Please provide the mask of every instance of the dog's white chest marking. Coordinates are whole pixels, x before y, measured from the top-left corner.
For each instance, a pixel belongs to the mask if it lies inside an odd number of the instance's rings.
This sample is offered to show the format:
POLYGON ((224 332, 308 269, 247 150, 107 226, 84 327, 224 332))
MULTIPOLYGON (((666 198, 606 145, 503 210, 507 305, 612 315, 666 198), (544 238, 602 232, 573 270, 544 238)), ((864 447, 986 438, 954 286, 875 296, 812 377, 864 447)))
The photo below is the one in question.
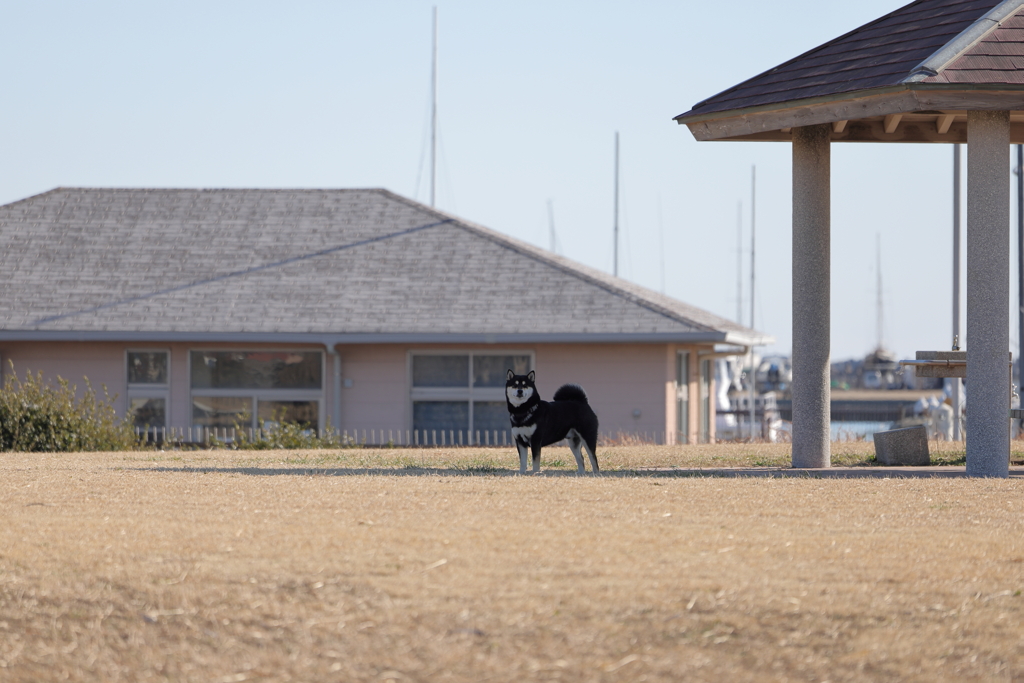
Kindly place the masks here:
POLYGON ((517 427, 512 427, 511 431, 514 439, 518 439, 521 437, 526 440, 530 439, 537 429, 537 425, 533 423, 533 425, 517 427))

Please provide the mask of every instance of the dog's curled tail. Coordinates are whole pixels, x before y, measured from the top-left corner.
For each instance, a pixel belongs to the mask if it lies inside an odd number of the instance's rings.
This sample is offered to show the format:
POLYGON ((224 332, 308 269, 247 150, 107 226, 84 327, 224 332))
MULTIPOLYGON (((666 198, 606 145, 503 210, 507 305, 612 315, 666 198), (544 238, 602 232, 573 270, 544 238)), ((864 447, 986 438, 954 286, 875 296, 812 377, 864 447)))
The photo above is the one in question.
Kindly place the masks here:
POLYGON ((576 401, 584 403, 588 403, 587 395, 581 386, 574 384, 567 384, 562 386, 553 394, 553 401, 576 401))

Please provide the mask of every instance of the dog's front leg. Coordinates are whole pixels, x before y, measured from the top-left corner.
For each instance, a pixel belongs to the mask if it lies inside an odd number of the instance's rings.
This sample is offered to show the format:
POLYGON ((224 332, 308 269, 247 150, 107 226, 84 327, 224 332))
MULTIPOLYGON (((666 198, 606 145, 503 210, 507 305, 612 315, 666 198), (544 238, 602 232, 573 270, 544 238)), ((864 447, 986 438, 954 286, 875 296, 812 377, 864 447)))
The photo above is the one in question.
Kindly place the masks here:
POLYGON ((525 476, 527 469, 527 463, 528 449, 526 444, 522 442, 517 438, 515 441, 520 460, 520 474, 525 476))
POLYGON ((538 473, 540 468, 541 448, 539 441, 536 444, 532 445, 532 471, 534 474, 538 473))

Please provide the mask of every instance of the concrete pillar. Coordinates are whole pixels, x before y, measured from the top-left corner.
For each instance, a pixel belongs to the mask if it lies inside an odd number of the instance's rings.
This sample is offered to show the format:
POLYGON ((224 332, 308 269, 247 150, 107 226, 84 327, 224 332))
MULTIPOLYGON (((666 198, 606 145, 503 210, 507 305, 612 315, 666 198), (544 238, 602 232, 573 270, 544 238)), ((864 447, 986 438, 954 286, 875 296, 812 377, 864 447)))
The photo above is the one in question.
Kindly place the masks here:
MULTIPOLYGON (((341 357, 334 343, 328 341, 325 345, 331 360, 333 379, 332 385, 331 410, 330 426, 333 431, 340 433, 341 427, 342 375, 342 366, 341 357)), ((326 427, 322 423, 321 427, 326 427)))
POLYGON ((830 142, 831 126, 826 124, 793 129, 793 200, 792 297, 793 337, 792 366, 793 468, 830 467, 830 142))
POLYGON ((1008 112, 969 111, 968 116, 967 266, 966 318, 967 390, 968 410, 966 444, 967 474, 971 476, 1009 477, 1009 421, 1008 417, 1010 382, 1008 357, 1009 345, 1009 218, 1010 184, 1009 175, 1010 125, 1008 112))

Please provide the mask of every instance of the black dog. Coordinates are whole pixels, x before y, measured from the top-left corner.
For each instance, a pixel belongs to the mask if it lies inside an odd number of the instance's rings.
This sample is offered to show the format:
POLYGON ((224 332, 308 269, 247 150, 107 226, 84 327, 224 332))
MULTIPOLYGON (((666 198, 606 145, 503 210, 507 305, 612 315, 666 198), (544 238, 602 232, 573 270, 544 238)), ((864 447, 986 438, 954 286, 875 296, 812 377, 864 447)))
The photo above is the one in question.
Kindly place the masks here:
POLYGON ((551 402, 540 400, 535 383, 535 372, 531 371, 526 375, 517 375, 511 370, 507 370, 506 395, 511 424, 511 430, 520 458, 520 473, 525 475, 527 463, 527 448, 532 452, 532 472, 539 472, 541 448, 565 439, 574 455, 579 473, 585 472, 581 445, 585 447, 594 473, 600 472, 596 453, 598 418, 590 406, 585 392, 580 386, 572 384, 563 385, 555 393, 551 402))

